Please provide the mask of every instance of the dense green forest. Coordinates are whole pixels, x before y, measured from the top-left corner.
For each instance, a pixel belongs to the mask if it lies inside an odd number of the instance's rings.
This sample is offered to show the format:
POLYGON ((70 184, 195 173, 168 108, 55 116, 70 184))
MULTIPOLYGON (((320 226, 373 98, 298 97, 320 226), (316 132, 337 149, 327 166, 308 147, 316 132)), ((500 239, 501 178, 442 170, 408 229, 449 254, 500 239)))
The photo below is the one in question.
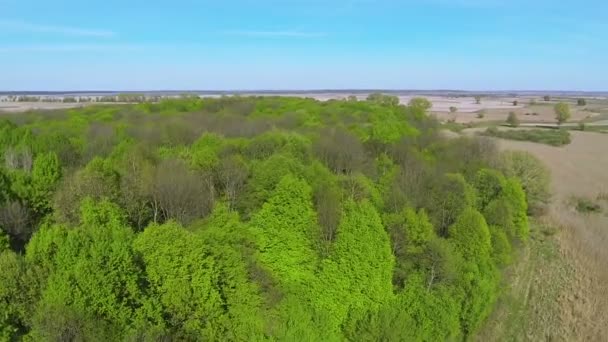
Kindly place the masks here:
POLYGON ((2 115, 0 128, 0 340, 71 341, 167 341, 172 340, 251 341, 423 341, 470 339, 488 316, 500 292, 501 271, 529 236, 528 215, 545 200, 544 188, 527 172, 535 161, 520 153, 501 154, 490 140, 482 137, 444 138, 439 122, 426 114, 431 105, 425 99, 415 99, 407 106, 399 105, 397 98, 376 94, 361 102, 354 99, 321 102, 311 99, 271 97, 184 98, 129 105, 91 106, 68 110, 2 115))

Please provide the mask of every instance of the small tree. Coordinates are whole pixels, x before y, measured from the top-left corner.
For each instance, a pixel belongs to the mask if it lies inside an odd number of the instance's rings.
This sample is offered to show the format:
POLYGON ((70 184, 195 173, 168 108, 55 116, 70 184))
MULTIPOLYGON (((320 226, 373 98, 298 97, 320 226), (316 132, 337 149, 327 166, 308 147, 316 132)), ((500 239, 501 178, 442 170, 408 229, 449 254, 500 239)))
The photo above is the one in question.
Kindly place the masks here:
POLYGON ((518 106, 518 101, 516 100, 513 101, 513 106, 518 106))
POLYGON ((477 114, 477 118, 479 119, 483 119, 485 116, 485 110, 480 110, 477 114))
POLYGON ((510 126, 515 127, 519 126, 520 123, 518 118, 515 112, 510 112, 508 116, 506 121, 510 126))
POLYGON ((480 96, 475 96, 476 105, 477 104, 481 104, 481 101, 482 97, 480 96))
POLYGON ((547 102, 551 100, 551 97, 549 95, 545 95, 543 98, 545 102, 546 101, 547 102))
POLYGON ((425 111, 429 110, 432 106, 432 103, 427 99, 423 97, 414 97, 409 101, 408 105, 411 107, 425 111))
POLYGON ((577 100, 577 105, 580 106, 586 106, 587 104, 586 99, 581 98, 577 100))
POLYGON ((451 106, 449 109, 450 113, 455 113, 459 110, 458 109, 457 107, 451 106))
POLYGON ((571 115, 571 113, 569 105, 563 102, 560 102, 555 105, 554 109, 556 117, 556 120, 559 126, 565 122, 570 119, 571 115))

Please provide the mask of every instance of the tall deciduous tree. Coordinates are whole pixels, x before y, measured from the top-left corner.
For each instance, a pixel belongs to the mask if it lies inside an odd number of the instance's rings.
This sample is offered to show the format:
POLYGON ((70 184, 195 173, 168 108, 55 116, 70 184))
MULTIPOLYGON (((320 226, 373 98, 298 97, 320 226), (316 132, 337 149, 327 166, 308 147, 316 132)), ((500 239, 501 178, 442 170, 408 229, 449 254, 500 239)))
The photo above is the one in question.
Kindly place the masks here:
POLYGON ((311 189, 306 182, 288 174, 281 180, 269 199, 263 206, 261 210, 253 216, 250 224, 259 245, 259 261, 270 270, 279 282, 285 286, 301 286, 311 281, 317 260, 312 237, 315 231, 316 219, 312 202, 311 189))

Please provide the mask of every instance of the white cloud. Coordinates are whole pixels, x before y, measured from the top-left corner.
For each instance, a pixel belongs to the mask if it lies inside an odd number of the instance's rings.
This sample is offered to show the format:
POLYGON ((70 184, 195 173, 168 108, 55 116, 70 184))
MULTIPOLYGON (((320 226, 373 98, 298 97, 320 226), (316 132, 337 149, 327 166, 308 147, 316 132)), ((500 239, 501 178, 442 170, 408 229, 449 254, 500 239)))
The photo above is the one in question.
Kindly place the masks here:
POLYGON ((323 32, 313 32, 297 31, 287 30, 269 31, 247 30, 234 30, 230 31, 225 31, 222 33, 229 35, 241 36, 278 38, 280 37, 303 38, 311 38, 324 37, 328 35, 323 32))
POLYGON ((37 33, 52 34, 75 36, 104 37, 111 37, 116 35, 116 33, 112 31, 82 28, 78 27, 64 26, 44 25, 15 20, 4 20, 0 19, 0 29, 6 30, 37 33))

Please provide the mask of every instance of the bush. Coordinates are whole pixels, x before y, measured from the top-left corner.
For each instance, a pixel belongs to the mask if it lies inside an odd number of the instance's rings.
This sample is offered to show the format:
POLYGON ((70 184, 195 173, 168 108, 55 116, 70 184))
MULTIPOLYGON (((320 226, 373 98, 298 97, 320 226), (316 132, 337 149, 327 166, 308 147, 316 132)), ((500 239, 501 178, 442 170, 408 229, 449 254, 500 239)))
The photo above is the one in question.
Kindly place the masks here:
POLYGON ((578 126, 579 130, 581 131, 585 131, 586 129, 586 124, 584 122, 580 122, 578 126))
POLYGON ((598 213, 602 211, 602 209, 600 205, 586 198, 576 198, 575 200, 576 205, 576 209, 578 212, 587 214, 588 213, 598 213))
POLYGON ((518 118, 515 112, 510 112, 506 120, 507 124, 508 124, 513 127, 515 127, 519 126, 520 123, 518 118))
POLYGON ((571 137, 569 132, 565 130, 530 129, 528 130, 499 130, 495 128, 489 128, 484 132, 478 133, 483 136, 489 136, 508 140, 527 141, 545 144, 553 146, 561 146, 568 145, 571 141, 571 137))

